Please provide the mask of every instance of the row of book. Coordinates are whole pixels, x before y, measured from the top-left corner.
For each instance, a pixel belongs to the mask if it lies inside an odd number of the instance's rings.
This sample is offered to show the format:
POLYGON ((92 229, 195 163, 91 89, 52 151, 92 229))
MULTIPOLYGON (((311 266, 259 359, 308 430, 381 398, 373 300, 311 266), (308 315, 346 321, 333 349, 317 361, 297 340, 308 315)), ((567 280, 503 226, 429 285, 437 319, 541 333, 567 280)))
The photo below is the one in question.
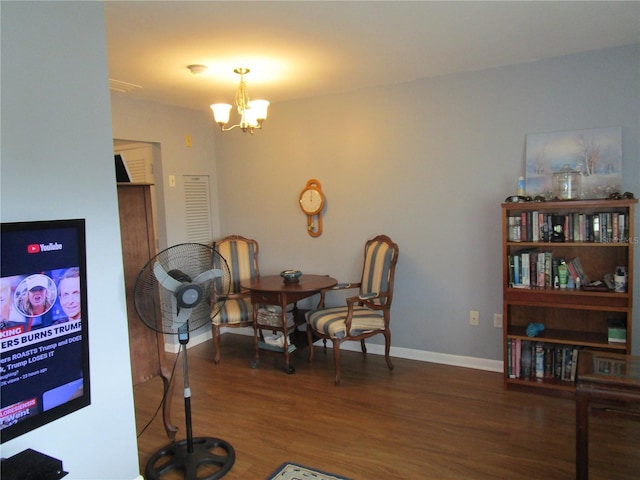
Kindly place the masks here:
POLYGON ((508 257, 508 276, 509 286, 514 287, 520 287, 559 288, 558 267, 563 261, 566 264, 571 281, 566 283, 574 286, 585 285, 589 284, 589 277, 586 275, 579 257, 576 257, 567 261, 564 258, 554 257, 552 252, 548 251, 538 251, 538 249, 533 248, 518 251, 508 257))
POLYGON ((509 337, 507 341, 507 357, 508 361, 507 370, 508 377, 512 379, 542 379, 575 382, 578 360, 578 352, 582 348, 574 345, 555 344, 509 337))
POLYGON ((533 211, 527 211, 507 217, 508 225, 507 240, 513 242, 582 242, 605 243, 619 243, 628 241, 628 222, 625 214, 618 212, 605 212, 589 214, 583 213, 571 213, 564 215, 533 211))

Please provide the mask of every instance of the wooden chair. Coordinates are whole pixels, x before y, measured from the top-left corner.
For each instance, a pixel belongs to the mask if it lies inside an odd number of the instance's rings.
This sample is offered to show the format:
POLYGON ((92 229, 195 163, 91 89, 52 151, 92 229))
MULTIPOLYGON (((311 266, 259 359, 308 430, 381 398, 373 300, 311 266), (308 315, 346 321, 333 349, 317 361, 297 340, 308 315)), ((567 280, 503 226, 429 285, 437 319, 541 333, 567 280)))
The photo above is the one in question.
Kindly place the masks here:
MULTIPOLYGON (((394 369, 389 356, 391 343, 390 320, 390 308, 392 303, 394 276, 399 250, 397 245, 388 236, 380 235, 366 242, 364 253, 364 264, 361 282, 348 284, 347 288, 359 288, 358 295, 346 299, 346 306, 330 307, 310 311, 306 313, 308 344, 309 342, 309 362, 314 360, 313 335, 322 338, 325 344, 327 339, 332 340, 335 366, 335 383, 340 384, 340 344, 345 341, 360 340, 362 352, 366 354, 365 339, 378 334, 385 335, 385 360, 390 370, 394 369)), ((326 292, 322 292, 322 302, 326 292)))
POLYGON ((249 291, 241 288, 240 283, 242 281, 253 279, 259 276, 258 255, 259 249, 257 241, 237 235, 232 235, 223 238, 214 244, 215 249, 227 262, 230 272, 230 293, 220 311, 212 320, 212 331, 215 350, 214 362, 218 364, 220 360, 220 327, 229 327, 233 328, 253 326, 253 310, 250 298, 249 291))

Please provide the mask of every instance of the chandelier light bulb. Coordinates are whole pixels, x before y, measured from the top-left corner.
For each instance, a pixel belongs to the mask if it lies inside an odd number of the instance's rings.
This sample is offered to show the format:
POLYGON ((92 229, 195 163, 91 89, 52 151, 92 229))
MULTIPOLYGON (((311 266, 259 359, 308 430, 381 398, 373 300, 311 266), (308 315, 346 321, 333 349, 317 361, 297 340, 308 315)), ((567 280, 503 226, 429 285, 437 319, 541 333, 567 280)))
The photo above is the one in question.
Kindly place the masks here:
POLYGON ((261 99, 257 100, 249 101, 249 107, 254 113, 255 118, 259 121, 263 120, 267 118, 267 110, 270 103, 269 101, 261 99))
POLYGON ((233 106, 229 104, 220 103, 214 104, 210 106, 213 112, 215 122, 219 124, 222 127, 229 122, 230 115, 230 111, 233 106))

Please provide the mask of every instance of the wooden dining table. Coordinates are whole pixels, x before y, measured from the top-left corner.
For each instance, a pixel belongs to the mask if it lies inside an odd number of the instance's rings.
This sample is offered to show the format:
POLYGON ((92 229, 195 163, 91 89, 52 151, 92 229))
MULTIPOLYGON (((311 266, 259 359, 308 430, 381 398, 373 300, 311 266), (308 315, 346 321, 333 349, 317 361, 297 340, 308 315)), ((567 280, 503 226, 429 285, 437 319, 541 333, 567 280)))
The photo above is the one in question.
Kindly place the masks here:
MULTIPOLYGON (((301 314, 297 307, 298 301, 320 293, 324 290, 332 288, 337 284, 337 280, 327 275, 303 274, 294 282, 287 282, 279 275, 261 276, 249 281, 241 282, 241 287, 249 289, 253 310, 254 345, 255 351, 254 358, 251 364, 252 368, 257 368, 259 364, 259 333, 262 328, 282 332, 284 337, 284 343, 282 350, 285 360, 285 371, 289 374, 295 373, 295 368, 290 364, 289 337, 289 328, 287 324, 287 314, 286 309, 288 305, 294 304, 294 311, 295 329, 304 322, 301 314), (258 310, 260 305, 275 305, 281 308, 282 321, 280 325, 259 325, 258 320, 258 310)), ((317 308, 322 308, 324 299, 322 295, 317 308)))

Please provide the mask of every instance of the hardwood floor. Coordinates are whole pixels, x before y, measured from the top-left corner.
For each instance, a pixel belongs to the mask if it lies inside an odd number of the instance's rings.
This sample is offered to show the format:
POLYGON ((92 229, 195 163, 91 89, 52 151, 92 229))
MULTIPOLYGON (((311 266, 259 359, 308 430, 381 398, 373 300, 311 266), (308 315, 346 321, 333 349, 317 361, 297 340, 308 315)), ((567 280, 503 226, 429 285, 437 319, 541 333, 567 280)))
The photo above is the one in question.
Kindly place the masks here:
MULTIPOLYGON (((503 390, 501 374, 396 358, 392 358, 395 369, 390 373, 382 356, 343 351, 341 386, 335 387, 332 351, 317 347, 314 364, 307 363, 307 348, 292 353, 293 375, 284 374, 282 355, 262 351, 259 369, 249 368, 253 353, 252 337, 225 333, 222 337, 222 360, 215 366, 212 341, 190 348, 188 352, 194 437, 206 436, 224 439, 234 447, 237 461, 224 480, 265 480, 282 462, 291 461, 344 476, 354 480, 405 479, 570 479, 575 477, 575 414, 573 401, 503 390)), ((640 471, 640 422, 619 418, 592 417, 590 423, 590 474, 592 479, 637 479, 640 471)), ((161 382, 157 377, 134 388, 138 433, 152 417, 161 399, 161 382)), ((153 453, 169 443, 159 414, 138 440, 141 474, 153 453)), ((172 420, 179 428, 176 440, 185 439, 182 362, 180 358, 176 371, 176 386, 172 400, 172 420)), ((167 354, 168 361, 171 365, 176 356, 167 354)), ((166 475, 166 479, 181 477, 166 475)))

